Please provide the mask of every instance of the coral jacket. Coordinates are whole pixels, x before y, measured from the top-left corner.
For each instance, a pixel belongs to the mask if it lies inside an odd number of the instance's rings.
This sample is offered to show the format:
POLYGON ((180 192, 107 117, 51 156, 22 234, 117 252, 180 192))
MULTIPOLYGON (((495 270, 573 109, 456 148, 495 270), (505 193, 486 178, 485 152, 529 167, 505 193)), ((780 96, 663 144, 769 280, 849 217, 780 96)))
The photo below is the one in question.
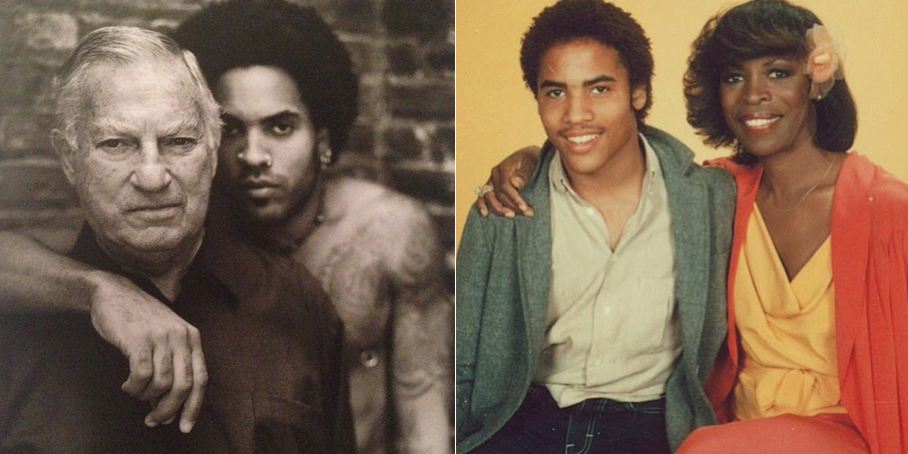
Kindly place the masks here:
MULTIPOLYGON (((844 162, 836 182, 832 210, 832 266, 835 289, 835 329, 838 369, 842 402, 874 454, 902 454, 908 452, 908 186, 864 157, 852 151, 844 162)), ((735 324, 733 292, 737 267, 748 221, 752 211, 762 171, 759 165, 749 167, 738 165, 725 158, 708 163, 724 167, 734 176, 738 189, 733 239, 728 278, 728 335, 725 347, 721 350, 707 383, 707 392, 721 423, 733 420, 733 393, 740 353, 735 324)))

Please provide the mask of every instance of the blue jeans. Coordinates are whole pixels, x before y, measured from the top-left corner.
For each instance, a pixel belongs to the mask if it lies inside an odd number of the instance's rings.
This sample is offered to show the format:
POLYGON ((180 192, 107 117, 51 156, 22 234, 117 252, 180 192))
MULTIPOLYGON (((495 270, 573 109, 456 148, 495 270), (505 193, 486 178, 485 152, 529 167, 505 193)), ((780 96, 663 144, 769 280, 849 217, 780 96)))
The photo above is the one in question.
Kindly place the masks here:
POLYGON ((575 405, 560 409, 546 388, 538 385, 532 385, 517 412, 492 438, 471 452, 478 454, 670 454, 665 425, 665 399, 646 402, 621 402, 605 399, 589 399, 575 405))

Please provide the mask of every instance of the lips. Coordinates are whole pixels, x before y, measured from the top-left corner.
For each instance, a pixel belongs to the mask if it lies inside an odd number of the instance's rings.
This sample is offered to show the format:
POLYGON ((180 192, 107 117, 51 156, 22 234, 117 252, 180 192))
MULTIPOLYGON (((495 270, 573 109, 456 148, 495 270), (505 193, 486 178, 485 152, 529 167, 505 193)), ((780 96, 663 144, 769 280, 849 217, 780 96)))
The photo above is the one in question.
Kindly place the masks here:
POLYGON ((178 202, 168 202, 166 203, 161 203, 143 204, 130 207, 126 210, 127 214, 148 222, 159 222, 169 220, 179 215, 183 209, 182 203, 178 202))
POLYGON ((598 137, 598 134, 587 134, 585 135, 567 137, 567 140, 573 143, 578 144, 583 144, 591 141, 598 137))
POLYGON ((142 204, 138 205, 127 208, 126 212, 132 212, 159 211, 171 209, 175 208, 179 208, 183 205, 179 202, 169 202, 165 203, 142 204))
POLYGON ((247 180, 242 182, 240 186, 245 194, 254 199, 261 198, 266 198, 271 196, 278 190, 279 185, 268 180, 247 180))
POLYGON ((591 148, 593 143, 603 134, 599 131, 581 130, 573 130, 560 133, 561 137, 568 143, 565 145, 573 151, 581 152, 591 148))
POLYGON ((782 117, 781 115, 765 114, 749 114, 740 116, 739 119, 747 132, 756 134, 766 132, 772 129, 775 125, 782 117))

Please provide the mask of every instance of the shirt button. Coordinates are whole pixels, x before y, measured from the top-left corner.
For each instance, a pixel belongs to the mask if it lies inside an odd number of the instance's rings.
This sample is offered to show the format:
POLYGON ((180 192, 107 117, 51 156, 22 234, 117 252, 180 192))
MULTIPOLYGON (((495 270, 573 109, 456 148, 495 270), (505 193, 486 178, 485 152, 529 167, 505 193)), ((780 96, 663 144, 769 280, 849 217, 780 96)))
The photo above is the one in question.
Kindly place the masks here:
POLYGON ((593 216, 595 214, 595 210, 592 208, 588 207, 587 209, 586 207, 586 213, 591 216, 593 216))
POLYGON ((374 350, 364 350, 360 355, 360 360, 364 367, 369 368, 375 367, 378 363, 379 360, 377 352, 374 350))
POLYGON ((603 308, 603 310, 604 314, 609 315, 611 314, 611 307, 609 306, 607 306, 603 308))

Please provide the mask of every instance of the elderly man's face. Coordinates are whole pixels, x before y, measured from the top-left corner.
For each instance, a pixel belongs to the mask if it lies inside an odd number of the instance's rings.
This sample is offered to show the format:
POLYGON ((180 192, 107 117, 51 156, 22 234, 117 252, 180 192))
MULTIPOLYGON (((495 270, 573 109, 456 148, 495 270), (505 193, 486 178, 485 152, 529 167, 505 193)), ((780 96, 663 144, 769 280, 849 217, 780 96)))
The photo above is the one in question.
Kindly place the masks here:
POLYGON ((194 88, 185 68, 181 64, 154 63, 121 65, 103 64, 90 70, 85 92, 85 105, 88 110, 78 124, 78 149, 62 153, 66 173, 76 189, 89 221, 103 246, 114 256, 125 254, 121 259, 144 261, 165 260, 200 237, 207 208, 210 188, 216 165, 216 152, 206 145, 199 113, 190 96, 194 88))

